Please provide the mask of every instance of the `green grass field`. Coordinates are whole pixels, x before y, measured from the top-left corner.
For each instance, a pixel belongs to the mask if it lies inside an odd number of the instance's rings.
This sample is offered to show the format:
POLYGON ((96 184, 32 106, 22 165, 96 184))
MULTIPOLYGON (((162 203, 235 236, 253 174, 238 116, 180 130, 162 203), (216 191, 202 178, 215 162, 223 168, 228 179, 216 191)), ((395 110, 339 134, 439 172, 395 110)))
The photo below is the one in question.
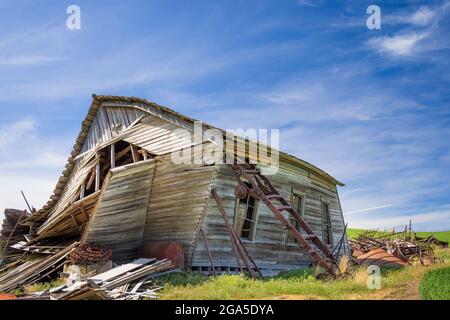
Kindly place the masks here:
POLYGON ((420 285, 420 293, 421 297, 425 300, 450 300, 450 267, 446 267, 448 268, 443 268, 426 272, 420 285))
MULTIPOLYGON (((344 279, 329 282, 317 280, 312 269, 296 270, 266 279, 251 279, 242 275, 224 275, 216 277, 208 277, 197 274, 187 273, 181 273, 170 275, 162 279, 165 286, 160 295, 161 299, 189 300, 198 299, 224 300, 231 299, 420 299, 419 286, 425 273, 432 270, 450 267, 450 249, 437 250, 437 255, 443 259, 445 263, 427 267, 423 266, 411 266, 398 270, 384 270, 382 281, 383 290, 369 290, 366 285, 367 275, 365 268, 358 269, 354 278, 344 279)), ((421 232, 416 234, 423 237, 434 234, 439 240, 450 241, 450 231, 447 232, 421 232)), ((354 238, 365 230, 359 229, 348 229, 349 238, 354 238)))
MULTIPOLYGON (((450 231, 443 231, 441 232, 416 232, 417 236, 422 237, 427 237, 433 234, 438 240, 450 242, 450 231)), ((366 230, 362 229, 357 229, 350 228, 347 230, 347 234, 351 240, 355 238, 360 234, 366 230)), ((390 234, 388 231, 387 233, 381 232, 377 232, 380 236, 384 234, 390 234)))

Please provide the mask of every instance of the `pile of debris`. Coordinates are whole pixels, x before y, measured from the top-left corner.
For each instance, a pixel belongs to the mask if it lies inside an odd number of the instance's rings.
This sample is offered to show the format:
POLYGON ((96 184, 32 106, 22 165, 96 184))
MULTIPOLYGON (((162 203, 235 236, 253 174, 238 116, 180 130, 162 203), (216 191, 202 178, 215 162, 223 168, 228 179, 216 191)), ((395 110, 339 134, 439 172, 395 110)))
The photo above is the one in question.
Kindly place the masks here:
MULTIPOLYGON (((103 299, 136 300, 142 298, 156 298, 156 293, 160 288, 154 282, 155 277, 175 271, 170 260, 162 260, 141 258, 129 263, 113 268, 109 267, 107 271, 100 273, 96 270, 84 275, 77 274, 73 277, 66 275, 66 283, 60 287, 41 292, 35 293, 20 299, 63 300, 103 299)), ((65 274, 65 267, 75 264, 79 266, 97 264, 111 264, 111 250, 104 247, 73 242, 65 247, 49 247, 27 246, 22 243, 16 244, 14 249, 23 251, 20 259, 16 259, 13 263, 3 264, 0 268, 0 292, 8 293, 16 289, 39 282, 45 282, 60 277, 65 274)))
POLYGON ((46 255, 42 256, 33 254, 16 261, 17 266, 9 265, 4 266, 2 270, 7 271, 0 278, 0 292, 7 292, 22 286, 29 285, 45 279, 58 271, 60 271, 66 261, 67 255, 79 244, 76 242, 66 248, 53 255, 46 255))
POLYGON ((422 239, 418 238, 411 231, 406 229, 400 232, 395 232, 395 229, 392 233, 380 232, 377 230, 372 230, 366 231, 361 234, 354 240, 349 240, 351 248, 352 256, 357 264, 364 265, 373 265, 397 267, 401 267, 410 264, 416 264, 427 265, 435 263, 438 261, 434 253, 433 244, 430 238, 422 239))
POLYGON ((414 235, 415 240, 425 244, 433 245, 442 248, 448 248, 449 246, 448 242, 439 240, 433 235, 423 238, 424 237, 420 237, 415 234, 414 235))
POLYGON ((21 224, 30 216, 26 211, 22 211, 13 209, 5 209, 4 213, 5 217, 1 229, 0 236, 0 240, 6 244, 14 244, 22 240, 23 240, 23 236, 29 232, 29 227, 21 224))
POLYGON ((132 262, 119 266, 103 273, 91 277, 42 292, 33 294, 42 298, 49 298, 53 300, 136 300, 144 298, 156 299, 158 290, 162 289, 162 287, 158 287, 154 280, 158 277, 174 271, 172 270, 173 266, 171 262, 167 260, 160 260, 154 259, 140 258, 132 262))
POLYGON ((69 254, 69 262, 73 264, 79 264, 86 265, 105 262, 111 260, 112 256, 112 250, 106 247, 98 245, 85 244, 81 244, 74 250, 69 254))

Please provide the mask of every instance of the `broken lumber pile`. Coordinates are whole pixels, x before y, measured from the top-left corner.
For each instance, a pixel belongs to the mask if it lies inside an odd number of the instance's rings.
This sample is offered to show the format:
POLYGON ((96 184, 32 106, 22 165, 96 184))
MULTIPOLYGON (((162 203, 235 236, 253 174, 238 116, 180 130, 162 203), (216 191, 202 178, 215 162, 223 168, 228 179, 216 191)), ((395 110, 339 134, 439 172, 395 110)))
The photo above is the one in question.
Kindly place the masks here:
POLYGON ((24 239, 23 236, 29 232, 29 227, 21 224, 29 217, 28 212, 24 211, 12 209, 5 209, 4 214, 5 216, 0 233, 0 239, 4 242, 10 244, 8 245, 14 244, 24 239))
POLYGON ((0 292, 7 292, 21 286, 35 283, 61 269, 66 261, 65 259, 78 244, 78 242, 75 242, 52 256, 39 257, 34 259, 24 261, 23 263, 10 270, 4 275, 0 277, 0 292))
POLYGON ((442 241, 438 239, 433 235, 431 235, 427 237, 420 237, 415 234, 414 235, 414 239, 425 244, 429 244, 437 246, 441 248, 447 248, 449 247, 449 243, 445 241, 442 241))
MULTIPOLYGON (((364 263, 361 261, 367 261, 366 257, 378 257, 380 258, 370 260, 374 264, 382 265, 394 260, 392 257, 396 257, 401 262, 408 264, 416 264, 427 265, 437 262, 432 245, 424 241, 414 239, 408 235, 408 231, 384 235, 379 235, 376 231, 370 230, 360 234, 355 240, 349 240, 352 254, 352 256, 358 264, 364 263), (381 254, 380 250, 385 251, 388 255, 381 254), (364 259, 359 259, 359 257, 364 257, 364 259)), ((400 262, 396 265, 402 265, 400 262)))
POLYGON ((52 298, 59 300, 75 300, 98 299, 135 300, 143 297, 156 299, 156 290, 162 289, 155 287, 150 289, 145 286, 151 282, 151 278, 158 274, 172 269, 174 265, 168 260, 163 260, 140 258, 130 263, 119 266, 108 271, 91 277, 84 281, 80 281, 52 292, 52 298))

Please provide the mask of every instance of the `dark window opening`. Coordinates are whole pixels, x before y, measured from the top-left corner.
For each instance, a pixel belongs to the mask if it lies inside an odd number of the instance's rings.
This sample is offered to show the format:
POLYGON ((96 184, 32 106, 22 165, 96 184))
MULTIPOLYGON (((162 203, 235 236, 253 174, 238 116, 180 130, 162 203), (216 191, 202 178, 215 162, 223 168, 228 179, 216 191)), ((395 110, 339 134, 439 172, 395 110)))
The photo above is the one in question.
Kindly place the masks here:
MULTIPOLYGON (((236 203, 235 218, 235 228, 240 237, 244 239, 253 240, 254 236, 256 221, 257 202, 254 198, 249 195, 243 199, 238 199, 236 203)), ((245 184, 250 187, 249 183, 245 184)))
POLYGON ((332 233, 331 218, 329 204, 324 202, 322 202, 322 232, 323 240, 326 244, 331 245, 333 244, 332 233))
POLYGON ((80 200, 100 190, 109 171, 113 168, 124 166, 133 163, 153 158, 147 151, 131 144, 125 141, 119 141, 98 151, 97 156, 98 163, 88 175, 80 189, 80 200))

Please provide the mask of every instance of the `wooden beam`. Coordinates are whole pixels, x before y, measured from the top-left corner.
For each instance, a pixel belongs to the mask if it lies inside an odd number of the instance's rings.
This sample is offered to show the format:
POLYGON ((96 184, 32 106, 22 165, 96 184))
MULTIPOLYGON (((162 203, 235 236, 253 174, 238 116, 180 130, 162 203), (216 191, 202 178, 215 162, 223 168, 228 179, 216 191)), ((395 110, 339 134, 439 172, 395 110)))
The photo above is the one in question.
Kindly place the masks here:
POLYGON ((83 183, 80 188, 80 200, 84 198, 85 196, 85 184, 83 183))
POLYGON ((100 182, 101 184, 100 177, 101 179, 100 170, 100 159, 99 155, 97 155, 98 161, 96 165, 96 169, 95 184, 95 191, 98 191, 100 188, 100 182))
POLYGON ((200 231, 202 235, 204 242, 206 250, 207 251, 211 266, 212 273, 215 277, 216 273, 215 268, 213 261, 212 255, 209 249, 208 240, 207 242, 207 237, 203 229, 203 227, 200 231))
MULTIPOLYGON (((211 191, 211 192, 218 206, 220 212, 223 218, 229 234, 233 250, 239 269, 243 272, 243 268, 242 267, 239 259, 239 255, 240 251, 238 250, 238 246, 234 238, 234 235, 232 231, 232 228, 229 222, 227 215, 217 194, 217 193, 214 188, 211 191)), ((248 270, 251 275, 251 270, 248 266, 248 270)))
POLYGON ((128 153, 131 149, 131 145, 130 145, 123 150, 119 152, 116 156, 116 161, 120 160, 120 159, 128 153))
POLYGON ((86 189, 89 190, 91 187, 95 179, 96 173, 96 168, 94 168, 91 173, 91 175, 86 185, 86 189))
POLYGON ((85 210, 83 205, 81 205, 80 209, 83 214, 85 217, 88 222, 90 218, 89 214, 85 211, 85 210))
POLYGON ((110 150, 111 166, 112 169, 115 168, 115 144, 113 143, 112 145, 111 143, 110 150))
POLYGON ((81 227, 80 226, 79 222, 78 221, 74 215, 72 214, 70 214, 70 217, 74 223, 77 228, 81 227))
POLYGON ((141 155, 142 154, 144 161, 147 160, 148 160, 148 154, 146 150, 144 149, 142 149, 138 151, 141 155))
POLYGON ((139 155, 135 146, 131 144, 130 143, 131 148, 132 158, 133 158, 133 162, 138 162, 139 160, 139 155))

